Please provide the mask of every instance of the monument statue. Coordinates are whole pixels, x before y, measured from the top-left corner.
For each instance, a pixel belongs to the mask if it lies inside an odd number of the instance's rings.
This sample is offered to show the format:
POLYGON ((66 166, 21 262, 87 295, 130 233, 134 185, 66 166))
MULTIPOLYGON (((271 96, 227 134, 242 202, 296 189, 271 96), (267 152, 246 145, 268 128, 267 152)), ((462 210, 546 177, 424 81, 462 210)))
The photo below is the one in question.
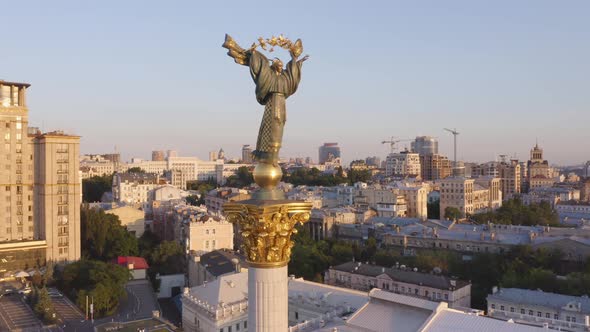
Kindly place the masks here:
POLYGON ((254 170, 254 176, 260 186, 264 188, 270 188, 280 181, 281 170, 278 165, 279 151, 282 144, 283 130, 286 119, 286 109, 285 102, 287 98, 296 92, 301 78, 301 68, 304 61, 308 59, 307 55, 298 60, 303 50, 300 38, 294 43, 282 36, 265 39, 261 38, 248 49, 244 49, 237 44, 232 37, 226 34, 223 47, 228 49, 228 55, 234 59, 236 63, 250 67, 251 76, 256 86, 255 92, 257 101, 265 107, 258 135, 256 147, 252 154, 259 166, 254 170), (289 51, 291 58, 284 69, 282 60, 275 58, 271 61, 263 54, 255 49, 259 46, 265 50, 273 51, 276 46, 280 47, 289 51))
POLYGON ((309 56, 298 59, 302 52, 302 43, 300 39, 294 43, 282 36, 265 39, 261 38, 248 49, 243 49, 227 34, 223 46, 228 49, 228 54, 239 64, 247 66, 256 85, 256 100, 265 107, 257 139, 256 150, 252 153, 257 163, 253 172, 254 179, 260 188, 253 193, 252 199, 225 203, 223 207, 224 213, 229 221, 237 226, 241 251, 248 262, 248 329, 257 332, 288 331, 288 264, 294 243, 291 239, 292 235, 297 233, 296 225, 306 223, 310 218, 312 204, 305 201, 285 200, 284 193, 276 187, 283 175, 278 163, 286 115, 285 101, 288 97, 295 93, 300 81, 302 64, 309 56), (272 53, 275 46, 289 51, 291 58, 285 69, 281 60, 277 58, 271 61, 255 48, 259 47, 272 53))

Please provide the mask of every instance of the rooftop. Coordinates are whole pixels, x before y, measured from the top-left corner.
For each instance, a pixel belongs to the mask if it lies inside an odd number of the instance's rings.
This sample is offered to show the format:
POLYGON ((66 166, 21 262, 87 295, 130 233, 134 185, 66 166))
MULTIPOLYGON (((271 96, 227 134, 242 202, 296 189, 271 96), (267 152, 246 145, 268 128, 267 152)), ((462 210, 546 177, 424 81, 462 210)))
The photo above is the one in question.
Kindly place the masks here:
POLYGON ((369 264, 363 264, 359 262, 348 262, 331 268, 335 270, 361 275, 375 277, 385 274, 393 280, 408 283, 426 286, 439 289, 461 288, 470 284, 469 282, 462 280, 456 280, 448 277, 448 276, 418 272, 396 268, 386 268, 381 266, 369 264), (451 284, 455 282, 455 286, 451 284))
POLYGON ((573 296, 561 294, 545 292, 538 290, 533 290, 514 288, 503 288, 493 294, 487 295, 488 302, 491 300, 500 300, 517 303, 549 307, 558 310, 566 308, 570 308, 572 310, 580 310, 580 312, 587 315, 590 314, 590 299, 586 296, 573 296))
POLYGON ((241 267, 246 267, 248 266, 246 262, 243 257, 239 256, 232 252, 228 250, 215 250, 200 256, 200 261, 201 265, 206 265, 206 268, 209 273, 216 277, 230 273, 236 271, 235 260, 237 260, 241 267))

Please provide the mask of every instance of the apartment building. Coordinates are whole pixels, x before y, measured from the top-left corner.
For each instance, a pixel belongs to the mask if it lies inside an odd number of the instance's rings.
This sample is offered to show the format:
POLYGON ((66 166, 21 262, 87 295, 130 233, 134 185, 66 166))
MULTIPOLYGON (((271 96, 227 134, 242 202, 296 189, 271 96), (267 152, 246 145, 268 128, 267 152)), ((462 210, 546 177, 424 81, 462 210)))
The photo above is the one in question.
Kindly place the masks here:
POLYGON ((449 303, 449 307, 471 307, 471 283, 466 281, 453 279, 443 275, 418 272, 404 266, 390 268, 357 262, 348 262, 331 268, 325 274, 324 283, 364 291, 368 291, 375 287, 392 292, 438 302, 443 301, 449 303))

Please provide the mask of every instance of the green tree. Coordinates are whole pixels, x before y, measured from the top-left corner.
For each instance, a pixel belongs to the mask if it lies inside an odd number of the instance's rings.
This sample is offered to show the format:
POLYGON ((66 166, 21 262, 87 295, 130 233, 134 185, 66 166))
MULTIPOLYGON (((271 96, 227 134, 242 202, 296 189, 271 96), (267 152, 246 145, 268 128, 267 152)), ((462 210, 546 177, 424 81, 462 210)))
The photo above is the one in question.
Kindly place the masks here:
POLYGON ((538 225, 561 226, 559 220, 557 212, 553 210, 548 202, 544 201, 538 204, 534 203, 525 206, 520 198, 517 197, 503 202, 503 206, 492 212, 482 213, 473 215, 472 219, 479 223, 483 223, 492 222, 496 224, 533 225, 538 225))
POLYGON ((251 185, 254 181, 251 169, 247 166, 243 166, 238 168, 235 174, 227 178, 225 185, 231 187, 242 188, 251 185))
POLYGON ((32 300, 33 308, 34 312, 46 323, 54 323, 56 319, 55 314, 55 310, 47 290, 44 286, 43 288, 35 288, 33 294, 32 300))
POLYGON ((348 171, 348 176, 347 174, 348 179, 348 183, 352 185, 353 184, 359 182, 369 182, 371 179, 371 172, 368 170, 354 170, 352 169, 348 171))
POLYGON ((110 192, 112 187, 113 175, 106 175, 102 176, 95 176, 88 179, 82 179, 82 185, 83 201, 88 203, 93 202, 99 202, 105 192, 110 192))
POLYGON ((108 261, 120 256, 136 256, 138 253, 138 245, 136 237, 127 231, 125 227, 121 225, 118 216, 110 214, 106 214, 103 210, 89 208, 88 206, 83 206, 80 211, 82 247, 82 255, 87 258, 108 261))
POLYGON ((196 195, 190 195, 185 198, 187 204, 194 206, 198 206, 202 204, 204 204, 204 197, 202 194, 201 197, 200 197, 196 195))
POLYGON ((86 295, 94 299, 94 303, 95 317, 101 317, 110 315, 115 312, 121 298, 125 298, 126 294, 125 285, 131 277, 128 269, 115 264, 100 262, 101 261, 82 260, 67 265, 60 274, 58 278, 58 285, 65 293, 73 298, 75 303, 84 311, 86 303, 86 295))
POLYGON ((138 167, 132 167, 127 170, 127 173, 145 173, 145 172, 142 168, 138 167))
POLYGON ((461 218, 462 218, 462 214, 460 210, 458 208, 449 206, 445 208, 444 214, 444 218, 446 219, 453 220, 457 220, 461 218))
POLYGON ((183 249, 177 241, 163 241, 157 245, 151 253, 148 262, 150 266, 148 270, 148 275, 155 290, 159 290, 159 283, 156 277, 158 274, 165 275, 181 273, 184 273, 186 264, 185 257, 183 249))

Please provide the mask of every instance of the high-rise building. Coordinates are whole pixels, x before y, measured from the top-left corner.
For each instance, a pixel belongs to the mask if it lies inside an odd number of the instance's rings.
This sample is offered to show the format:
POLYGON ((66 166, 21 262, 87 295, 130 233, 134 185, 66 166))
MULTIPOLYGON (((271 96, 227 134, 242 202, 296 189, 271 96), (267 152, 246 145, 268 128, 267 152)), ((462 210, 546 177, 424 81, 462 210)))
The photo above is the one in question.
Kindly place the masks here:
POLYGON ((217 152, 215 151, 210 151, 209 154, 209 161, 216 161, 217 159, 217 152))
POLYGON ((25 103, 25 92, 29 84, 0 81, 0 128, 1 138, 4 143, 0 150, 0 182, 2 186, 0 193, 0 214, 2 226, 0 230, 0 241, 21 241, 39 239, 38 229, 35 229, 33 221, 33 159, 32 142, 28 135, 28 109, 25 103))
POLYGON ((34 136, 34 176, 35 180, 34 197, 34 215, 35 223, 39 229, 40 237, 47 241, 47 251, 46 258, 50 260, 71 262, 79 259, 81 255, 80 222, 80 208, 81 192, 79 172, 79 151, 80 137, 67 135, 62 132, 57 131, 34 136))
POLYGON ((452 207, 457 208, 461 213, 462 217, 477 213, 491 211, 500 207, 502 202, 502 196, 500 188, 500 179, 492 177, 486 176, 473 179, 453 176, 440 181, 440 218, 444 219, 446 207, 452 207))
POLYGON ((366 164, 369 166, 375 166, 373 167, 379 168, 381 165, 381 160, 379 157, 375 156, 371 157, 367 157, 365 160, 366 164))
POLYGON ((161 150, 155 150, 153 151, 152 152, 152 161, 164 161, 166 157, 165 152, 161 150))
POLYGON ((252 150, 250 146, 251 145, 243 145, 242 150, 242 160, 241 162, 245 164, 251 164, 253 161, 252 154, 252 150))
POLYGON ((435 137, 427 136, 417 136, 415 141, 411 142, 411 147, 412 151, 421 155, 429 155, 438 154, 438 142, 435 137))
POLYGON ((528 189, 539 187, 550 186, 554 183, 553 176, 553 169, 549 165, 548 161, 543 159, 543 150, 536 144, 530 152, 530 159, 527 164, 528 172, 528 189))
POLYGON ((421 172, 422 180, 427 181, 432 181, 436 180, 443 179, 451 175, 452 171, 452 162, 445 156, 438 154, 433 154, 431 155, 420 155, 421 172))
POLYGON ((409 177, 420 177, 421 173, 420 156, 416 153, 410 152, 406 150, 399 153, 392 153, 387 156, 386 161, 385 174, 386 176, 409 177))
POLYGON ((332 162, 339 158, 341 158, 341 152, 340 148, 337 143, 324 143, 323 145, 319 147, 319 164, 324 164, 327 162, 332 162))
POLYGON ((178 157, 178 152, 175 150, 167 150, 166 155, 167 159, 178 157))
POLYGON ((66 135, 60 132, 41 134, 37 129, 28 127, 28 109, 26 103, 26 90, 30 84, 0 81, 0 139, 4 139, 4 145, 0 147, 0 181, 1 185, 0 198, 0 270, 13 271, 43 264, 46 259, 61 261, 72 261, 80 258, 80 190, 79 167, 79 137, 66 135))
POLYGON ((509 162, 503 161, 497 164, 498 175, 501 180, 501 185, 502 195, 503 199, 508 199, 513 197, 521 192, 521 172, 520 165, 519 161, 514 159, 509 162))

